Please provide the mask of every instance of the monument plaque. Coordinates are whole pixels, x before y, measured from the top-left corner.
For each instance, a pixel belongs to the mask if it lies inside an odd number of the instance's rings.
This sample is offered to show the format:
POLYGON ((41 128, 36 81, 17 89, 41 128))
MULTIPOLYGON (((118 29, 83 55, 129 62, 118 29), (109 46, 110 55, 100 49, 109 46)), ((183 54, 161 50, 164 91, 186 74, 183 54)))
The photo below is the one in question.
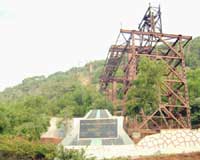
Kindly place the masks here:
POLYGON ((117 123, 117 119, 92 119, 88 120, 81 120, 80 123, 79 138, 89 139, 90 138, 117 138, 118 134, 117 123))

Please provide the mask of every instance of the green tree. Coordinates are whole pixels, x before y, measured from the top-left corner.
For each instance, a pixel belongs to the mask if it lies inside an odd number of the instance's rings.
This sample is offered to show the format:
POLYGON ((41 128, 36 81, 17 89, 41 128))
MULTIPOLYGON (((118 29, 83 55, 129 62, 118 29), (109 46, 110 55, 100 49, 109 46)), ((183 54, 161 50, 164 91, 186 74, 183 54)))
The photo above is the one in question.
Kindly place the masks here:
POLYGON ((32 142, 22 138, 13 136, 0 136, 0 159, 17 160, 40 160, 52 160, 55 158, 56 154, 56 146, 51 144, 42 144, 41 142, 37 141, 32 142))
POLYGON ((191 117, 192 125, 198 125, 199 128, 200 122, 200 97, 198 98, 197 98, 192 102, 191 107, 191 117))
POLYGON ((7 114, 8 114, 6 109, 1 106, 0 107, 0 134, 6 133, 9 129, 10 127, 10 121, 8 117, 7 118, 7 114))
POLYGON ((194 103, 193 102, 196 98, 200 97, 200 68, 196 68, 198 69, 188 69, 187 72, 187 79, 188 87, 189 91, 190 103, 194 103))
POLYGON ((93 158, 87 158, 85 154, 85 151, 82 149, 81 151, 70 149, 72 150, 65 150, 61 145, 60 148, 58 150, 57 154, 57 158, 60 160, 95 160, 95 158, 91 157, 93 158))
POLYGON ((149 113, 153 111, 158 105, 160 101, 160 86, 163 80, 163 76, 166 70, 166 68, 163 61, 151 60, 149 58, 143 57, 140 60, 138 68, 139 70, 137 77, 137 79, 133 81, 133 84, 131 88, 128 92, 127 111, 129 115, 133 115, 133 116, 141 111, 141 108, 143 108, 145 113, 149 113))

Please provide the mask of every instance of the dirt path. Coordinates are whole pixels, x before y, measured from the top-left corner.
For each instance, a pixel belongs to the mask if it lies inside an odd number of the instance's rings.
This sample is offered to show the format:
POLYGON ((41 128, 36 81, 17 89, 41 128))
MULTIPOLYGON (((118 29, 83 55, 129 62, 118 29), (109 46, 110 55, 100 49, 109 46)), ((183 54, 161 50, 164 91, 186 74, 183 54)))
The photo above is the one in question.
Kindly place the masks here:
POLYGON ((197 153, 181 154, 174 155, 170 155, 156 156, 146 157, 133 159, 136 160, 200 160, 200 152, 197 153))

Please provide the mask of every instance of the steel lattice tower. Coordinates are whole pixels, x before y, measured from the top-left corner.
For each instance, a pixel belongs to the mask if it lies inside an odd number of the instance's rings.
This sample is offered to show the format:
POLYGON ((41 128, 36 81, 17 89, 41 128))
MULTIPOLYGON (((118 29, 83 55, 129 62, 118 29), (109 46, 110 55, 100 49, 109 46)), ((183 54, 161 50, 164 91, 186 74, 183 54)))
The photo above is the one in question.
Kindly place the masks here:
POLYGON ((124 127, 131 137, 134 133, 149 134, 158 132, 162 129, 177 128, 191 128, 190 113, 188 90, 186 76, 186 71, 184 55, 184 48, 192 38, 191 36, 187 36, 172 34, 167 34, 162 32, 162 24, 160 7, 155 7, 149 6, 137 30, 131 30, 121 29, 118 37, 116 43, 110 47, 109 51, 102 74, 100 78, 100 87, 102 91, 105 91, 108 99, 112 100, 114 105, 121 105, 122 107, 120 114, 125 116, 124 127), (141 56, 145 56, 155 60, 163 60, 167 67, 167 73, 163 82, 160 88, 161 90, 161 101, 157 108, 150 114, 146 115, 141 107, 141 113, 133 117, 126 116, 126 108, 125 106, 127 93, 137 75, 138 62, 141 56), (117 84, 121 84, 123 87, 123 100, 121 101, 117 100, 117 84), (118 76, 117 73, 120 68, 123 72, 123 75, 118 76), (162 46, 164 47, 157 47, 162 46))

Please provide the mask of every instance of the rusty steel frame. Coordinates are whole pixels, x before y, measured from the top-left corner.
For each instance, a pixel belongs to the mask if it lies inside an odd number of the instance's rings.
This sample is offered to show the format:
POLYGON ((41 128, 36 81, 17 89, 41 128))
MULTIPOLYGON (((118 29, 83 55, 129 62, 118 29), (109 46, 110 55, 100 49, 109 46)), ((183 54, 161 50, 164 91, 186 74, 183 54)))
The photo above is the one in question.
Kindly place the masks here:
POLYGON ((149 6, 147 10, 138 27, 139 32, 140 31, 147 32, 158 32, 162 33, 162 26, 161 11, 160 6, 158 7, 152 7, 149 3, 149 6))
POLYGON ((125 116, 124 128, 126 129, 130 136, 135 132, 144 133, 153 133, 158 132, 162 129, 177 128, 191 128, 190 112, 188 90, 186 78, 186 71, 184 55, 184 48, 192 38, 191 36, 178 35, 174 34, 168 34, 162 33, 161 16, 160 7, 156 8, 156 15, 151 12, 152 7, 149 7, 139 26, 139 30, 129 30, 121 29, 116 44, 111 46, 106 61, 100 80, 100 89, 108 93, 108 98, 115 104, 120 102, 116 100, 117 88, 117 83, 123 84, 123 92, 124 96, 121 105, 123 105, 121 115, 125 116), (161 91, 161 100, 157 108, 148 115, 144 112, 142 106, 140 112, 134 117, 126 116, 126 107, 125 107, 127 92, 136 78, 138 70, 138 62, 141 56, 149 57, 150 59, 161 60, 167 65, 167 74, 164 75, 165 79, 160 87, 161 91), (116 72, 121 68, 123 71, 123 75, 117 77, 116 72), (148 25, 145 20, 149 21, 151 18, 151 23, 156 25, 148 25), (121 36, 122 40, 119 40, 121 36))

